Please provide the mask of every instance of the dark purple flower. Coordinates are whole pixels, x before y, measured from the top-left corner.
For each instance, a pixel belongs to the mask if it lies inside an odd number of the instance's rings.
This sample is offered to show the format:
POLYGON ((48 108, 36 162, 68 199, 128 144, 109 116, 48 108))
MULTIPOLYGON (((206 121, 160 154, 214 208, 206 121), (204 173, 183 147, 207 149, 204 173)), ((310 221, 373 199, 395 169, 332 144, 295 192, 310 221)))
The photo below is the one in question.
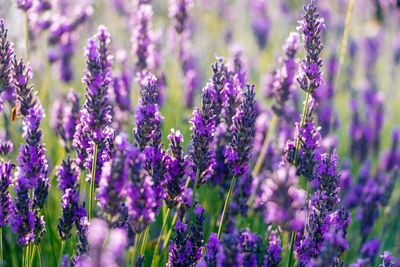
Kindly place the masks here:
MULTIPOLYGON (((0 65, 0 94, 5 91, 9 91, 12 90, 12 82, 11 78, 12 78, 11 74, 12 66, 13 45, 7 38, 7 34, 8 30, 5 27, 3 19, 1 19, 0 22, 0 60, 1 58, 0 65)), ((3 96, 0 100, 3 101, 3 96)), ((0 111, 3 109, 0 107, 0 111)))
POLYGON ((395 266, 393 262, 394 258, 392 257, 390 252, 388 251, 384 251, 383 255, 379 256, 383 259, 383 263, 378 266, 381 267, 393 267, 395 266))
POLYGON ((360 252, 363 259, 368 259, 370 263, 371 262, 375 262, 374 261, 378 255, 381 246, 381 242, 379 238, 375 238, 368 241, 362 245, 360 252))
POLYGON ((255 134, 255 100, 254 85, 251 86, 247 86, 247 92, 244 93, 243 101, 238 109, 236 114, 233 118, 233 123, 231 127, 232 139, 226 148, 225 153, 225 161, 231 173, 236 176, 239 177, 248 171, 249 161, 252 156, 253 141, 255 134))
POLYGON ((267 249, 265 253, 263 262, 261 266, 264 267, 274 267, 279 266, 280 263, 282 259, 281 256, 282 251, 281 242, 278 240, 276 231, 272 231, 269 237, 268 245, 267 249))
POLYGON ((243 256, 243 260, 242 264, 245 266, 258 266, 258 261, 261 256, 263 253, 263 242, 261 237, 256 234, 252 233, 251 233, 249 228, 248 228, 244 230, 241 230, 239 239, 240 241, 239 245, 240 251, 240 252, 243 256))
POLYGON ((0 176, 1 180, 0 187, 0 227, 4 227, 3 226, 8 224, 10 211, 11 199, 10 193, 9 189, 12 184, 12 174, 13 166, 10 162, 12 161, 6 162, 3 160, 1 160, 0 165, 0 176))
POLYGON ((211 233, 209 240, 209 243, 206 245, 205 246, 207 249, 207 251, 204 256, 204 260, 206 263, 208 267, 216 267, 217 258, 217 254, 220 250, 222 248, 219 240, 216 233, 211 233))
POLYGON ((153 12, 151 4, 140 4, 137 8, 132 17, 132 50, 136 56, 136 72, 141 72, 148 69, 149 50, 149 46, 151 42, 151 36, 152 20, 153 12))
POLYGON ((221 112, 223 107, 226 106, 227 96, 226 91, 224 90, 226 78, 227 78, 227 69, 223 62, 223 58, 217 58, 217 60, 212 66, 213 75, 212 78, 212 82, 216 97, 213 102, 213 106, 212 108, 214 111, 215 116, 214 121, 215 119, 215 125, 218 126, 220 122, 221 118, 221 112))
POLYGON ((165 183, 166 191, 166 198, 165 200, 168 207, 172 208, 177 205, 178 199, 183 192, 185 180, 185 171, 188 164, 186 158, 184 157, 182 144, 183 142, 183 137, 180 131, 176 131, 173 129, 171 129, 171 134, 167 137, 170 141, 170 150, 171 156, 167 155, 165 160, 167 173, 166 184, 165 183))
POLYGON ((265 180, 261 187, 262 193, 260 201, 265 207, 264 217, 267 224, 274 223, 286 230, 300 230, 304 227, 305 217, 306 193, 297 187, 297 178, 294 168, 286 168, 282 167, 275 172, 273 177, 265 180))
POLYGON ((77 266, 78 262, 79 262, 83 255, 87 253, 89 243, 87 235, 89 225, 89 221, 86 213, 85 206, 84 208, 85 204, 84 202, 79 208, 76 214, 77 218, 75 222, 77 237, 76 247, 75 251, 75 255, 72 259, 73 266, 77 266))
POLYGON ((118 221, 121 215, 122 201, 123 203, 129 172, 128 151, 128 136, 125 134, 121 134, 116 137, 114 142, 115 150, 111 161, 106 162, 103 166, 102 172, 99 184, 97 199, 98 199, 98 204, 104 213, 107 222, 112 224, 118 221))
POLYGON ((169 17, 174 18, 175 20, 175 28, 176 32, 180 34, 185 30, 188 17, 188 9, 193 5, 193 1, 191 0, 169 0, 169 17))
POLYGON ((173 238, 169 247, 169 256, 167 264, 168 267, 177 266, 196 266, 201 259, 204 248, 203 246, 204 238, 203 226, 204 222, 204 209, 198 204, 194 210, 195 218, 189 229, 188 230, 188 226, 180 221, 179 220, 175 226, 175 234, 173 238))
POLYGON ((270 30, 270 20, 268 14, 268 10, 267 3, 264 1, 256 0, 250 2, 251 14, 251 25, 258 45, 260 49, 264 49, 267 43, 270 30))
POLYGON ((392 131, 392 143, 390 149, 390 150, 384 152, 382 156, 381 156, 379 169, 387 172, 391 172, 396 166, 398 166, 400 159, 400 153, 398 147, 400 135, 400 129, 396 127, 394 127, 392 131))
POLYGON ((243 256, 240 252, 240 242, 239 237, 235 234, 222 234, 221 242, 222 246, 222 247, 217 254, 217 267, 240 266, 242 265, 243 261, 243 256))
POLYGON ((194 164, 194 170, 200 171, 199 184, 206 182, 212 172, 213 155, 210 146, 214 136, 215 126, 213 106, 217 96, 215 91, 213 85, 209 83, 203 88, 202 103, 201 108, 196 108, 193 113, 193 118, 189 121, 192 125, 191 129, 193 132, 191 136, 192 137, 191 144, 190 157, 194 164))
POLYGON ((17 4, 18 8, 26 12, 27 11, 31 8, 33 4, 33 0, 16 0, 17 2, 17 4))
POLYGON ((307 92, 312 93, 324 83, 321 71, 320 70, 322 66, 322 60, 319 56, 323 48, 320 38, 321 32, 325 27, 323 18, 319 18, 319 15, 315 1, 312 0, 310 4, 304 7, 304 13, 297 29, 302 33, 302 38, 304 42, 305 53, 305 57, 302 61, 297 79, 301 89, 307 92))

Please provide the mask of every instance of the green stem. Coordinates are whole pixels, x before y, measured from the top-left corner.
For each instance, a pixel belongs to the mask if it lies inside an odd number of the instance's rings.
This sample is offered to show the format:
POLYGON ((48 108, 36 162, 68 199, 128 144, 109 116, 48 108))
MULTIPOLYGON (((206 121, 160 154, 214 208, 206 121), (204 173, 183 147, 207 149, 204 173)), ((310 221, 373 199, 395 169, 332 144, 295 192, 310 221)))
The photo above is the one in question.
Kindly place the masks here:
POLYGON ((146 230, 145 230, 143 239, 140 251, 141 256, 142 255, 144 255, 145 250, 147 242, 149 230, 150 226, 147 226, 146 230))
POLYGON ((25 261, 26 255, 26 247, 23 248, 22 259, 22 266, 25 267, 26 267, 26 259, 25 261))
POLYGON ((96 144, 95 143, 93 155, 92 170, 92 174, 90 186, 90 190, 89 209, 89 222, 93 216, 93 202, 95 191, 95 175, 97 160, 97 153, 98 145, 96 144))
POLYGON ((139 237, 140 239, 140 235, 136 234, 135 237, 134 244, 133 248, 131 261, 130 263, 130 267, 133 267, 135 262, 137 249, 138 243, 139 237))
POLYGON ((266 136, 261 150, 256 163, 253 169, 252 176, 255 177, 259 174, 262 164, 263 164, 266 152, 267 149, 273 132, 276 125, 277 120, 277 116, 275 115, 274 115, 268 128, 266 132, 266 136))
POLYGON ((190 209, 189 214, 189 223, 192 219, 192 215, 195 201, 197 188, 198 184, 198 182, 200 174, 200 170, 201 169, 197 168, 195 182, 192 195, 192 200, 190 209))
POLYGON ((33 262, 35 254, 35 246, 33 243, 31 247, 31 252, 29 266, 30 267, 33 265, 33 262))
POLYGON ((222 232, 222 231, 224 219, 226 213, 229 205, 230 200, 234 187, 236 180, 236 176, 233 176, 233 178, 231 182, 230 188, 227 195, 225 202, 221 219, 220 224, 218 231, 217 239, 218 238, 219 240, 222 232))
POLYGON ((35 245, 37 246, 38 256, 39 257, 40 265, 41 267, 45 267, 44 266, 42 258, 41 249, 39 244, 35 245))
POLYGON ((2 226, 0 229, 0 248, 1 246, 0 255, 0 266, 2 267, 3 265, 3 235, 2 226))
POLYGON ((293 263, 293 260, 294 246, 296 234, 296 231, 292 231, 291 237, 291 241, 289 255, 288 267, 291 267, 293 263))
POLYGON ((61 245, 59 256, 58 265, 60 267, 61 265, 61 263, 65 247, 65 240, 62 240, 61 245))
POLYGON ((29 23, 28 18, 27 11, 24 12, 25 24, 25 56, 26 64, 29 60, 29 23))
POLYGON ((153 257, 151 265, 152 267, 156 263, 159 256, 158 250, 159 250, 160 243, 165 229, 166 224, 169 214, 171 210, 169 207, 166 212, 165 217, 163 221, 163 223, 160 234, 157 241, 156 246, 153 253, 153 257))
MULTIPOLYGON (((307 92, 305 103, 303 110, 302 121, 301 119, 300 129, 303 127, 306 120, 307 111, 308 109, 308 105, 310 94, 310 92, 307 92)), ((298 155, 300 144, 301 132, 299 132, 299 135, 296 143, 296 147, 293 164, 294 165, 296 166, 298 163, 298 155)))

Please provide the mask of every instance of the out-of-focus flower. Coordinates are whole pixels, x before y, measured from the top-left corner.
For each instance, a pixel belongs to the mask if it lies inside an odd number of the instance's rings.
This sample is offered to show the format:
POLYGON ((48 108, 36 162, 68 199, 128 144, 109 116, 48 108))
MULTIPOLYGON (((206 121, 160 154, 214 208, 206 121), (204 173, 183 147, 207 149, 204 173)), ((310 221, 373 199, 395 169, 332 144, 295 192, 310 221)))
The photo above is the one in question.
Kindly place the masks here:
POLYGON ((251 233, 249 228, 246 229, 242 230, 241 230, 239 239, 240 241, 240 252, 243 256, 243 263, 241 263, 245 266, 258 266, 258 261, 261 256, 263 253, 263 245, 262 238, 256 234, 252 233, 251 233))
POLYGON ((250 158, 252 157, 253 142, 255 134, 255 100, 254 85, 247 87, 247 90, 244 94, 243 102, 242 103, 233 119, 233 123, 231 127, 232 135, 232 139, 226 148, 225 153, 226 163, 231 173, 236 176, 239 177, 247 172, 250 158))
POLYGON ((10 162, 12 161, 6 162, 3 160, 1 160, 0 165, 0 180, 1 178, 0 185, 0 227, 2 227, 7 224, 8 224, 9 219, 11 200, 10 191, 10 185, 12 185, 12 174, 13 166, 10 162))
POLYGON ((258 0, 253 0, 251 1, 250 2, 250 8, 252 16, 251 17, 251 25, 258 45, 260 49, 264 49, 266 46, 268 40, 270 29, 270 22, 269 17, 267 12, 268 10, 267 3, 266 1, 258 0))
POLYGON ((282 249, 281 244, 282 243, 278 240, 276 231, 272 231, 269 237, 268 246, 265 253, 263 261, 262 267, 267 267, 278 266, 282 259, 281 256, 282 249))
POLYGON ((222 247, 217 254, 217 267, 240 266, 243 264, 243 256, 240 252, 240 242, 239 237, 235 234, 222 234, 221 243, 222 243, 222 247))
POLYGON ((188 10, 193 4, 193 0, 169 0, 169 17, 170 17, 175 19, 175 28, 176 32, 180 34, 181 33, 185 30, 188 16, 188 10))
POLYGON ((17 0, 17 4, 18 8, 26 12, 27 11, 31 8, 33 4, 33 0, 17 0))

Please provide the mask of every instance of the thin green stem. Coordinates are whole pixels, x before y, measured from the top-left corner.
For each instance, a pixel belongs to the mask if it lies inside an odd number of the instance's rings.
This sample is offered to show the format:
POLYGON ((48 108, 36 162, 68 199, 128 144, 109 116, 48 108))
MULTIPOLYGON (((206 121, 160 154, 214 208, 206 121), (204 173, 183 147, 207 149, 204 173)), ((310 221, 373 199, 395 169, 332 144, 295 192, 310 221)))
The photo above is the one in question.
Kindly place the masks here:
POLYGON ((42 256, 41 249, 39 244, 36 245, 38 253, 38 254, 40 265, 42 267, 44 267, 43 260, 42 261, 42 256))
POLYGON ((160 234, 157 241, 153 254, 153 256, 151 266, 154 266, 155 262, 156 263, 159 256, 158 250, 159 250, 160 243, 163 236, 164 231, 166 226, 167 220, 169 216, 169 214, 171 210, 169 207, 166 212, 165 217, 163 221, 163 223, 160 234))
POLYGON ((35 246, 33 243, 31 246, 31 251, 30 258, 29 267, 31 267, 33 264, 33 262, 35 254, 35 246))
MULTIPOLYGON (((310 95, 310 92, 307 92, 306 98, 303 110, 302 121, 301 119, 300 129, 303 127, 306 120, 307 112, 308 108, 308 104, 310 95)), ((298 163, 298 155, 300 144, 301 132, 299 132, 299 135, 296 144, 295 154, 294 156, 293 165, 295 165, 295 167, 298 163)))
POLYGON ((262 164, 263 164, 267 149, 273 132, 276 126, 277 121, 277 117, 278 116, 274 115, 266 132, 266 136, 261 150, 256 163, 253 169, 252 176, 255 177, 259 174, 262 164))
POLYGON ((236 180, 236 176, 233 176, 233 178, 231 182, 230 188, 227 195, 224 206, 223 211, 221 218, 220 224, 219 226, 217 238, 220 239, 220 238, 222 231, 224 219, 229 205, 230 200, 234 187, 236 180))
POLYGON ((25 24, 25 56, 26 64, 29 60, 29 24, 27 11, 24 12, 25 24))
POLYGON ((291 267, 293 265, 293 261, 294 247, 295 239, 296 235, 296 231, 292 231, 291 236, 291 240, 289 254, 289 256, 288 265, 286 266, 291 267))
POLYGON ((200 174, 200 170, 201 169, 197 168, 195 182, 193 189, 192 199, 191 206, 189 212, 189 223, 192 219, 193 214, 192 216, 195 201, 197 188, 198 184, 198 182, 200 174))
POLYGON ((62 240, 61 245, 59 256, 58 265, 60 267, 61 265, 63 255, 65 247, 65 240, 62 240))
POLYGON ((0 231, 0 248, 1 246, 0 255, 0 266, 2 267, 3 265, 3 231, 1 226, 0 231))
POLYGON ((98 144, 95 144, 94 147, 93 157, 92 168, 92 175, 90 185, 90 190, 89 209, 89 222, 93 216, 93 202, 95 191, 95 176, 97 160, 97 154, 98 144))
POLYGON ((143 239, 140 251, 141 256, 142 255, 144 255, 145 250, 147 243, 148 235, 150 226, 147 226, 146 230, 145 230, 143 239))
POLYGON ((22 259, 22 266, 25 267, 26 267, 26 258, 25 260, 26 256, 26 247, 23 248, 22 259))
POLYGON ((134 244, 133 248, 131 261, 130 263, 130 267, 133 267, 136 259, 136 255, 138 243, 138 241, 140 237, 140 235, 136 234, 135 237, 134 244))

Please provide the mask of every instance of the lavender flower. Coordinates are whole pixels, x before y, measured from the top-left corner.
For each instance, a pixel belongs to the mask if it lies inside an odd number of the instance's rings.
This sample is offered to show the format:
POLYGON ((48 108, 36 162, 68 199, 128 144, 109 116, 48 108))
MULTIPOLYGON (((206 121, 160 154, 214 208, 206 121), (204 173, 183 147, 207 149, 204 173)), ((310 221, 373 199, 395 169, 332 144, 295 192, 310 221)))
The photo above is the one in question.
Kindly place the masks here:
MULTIPOLYGON (((84 107, 81 111, 80 123, 77 127, 74 137, 74 147, 78 153, 78 164, 81 165, 82 161, 85 161, 84 166, 90 170, 92 169, 94 148, 95 144, 98 148, 97 155, 97 161, 95 173, 95 184, 98 186, 101 174, 101 168, 110 158, 111 143, 114 136, 114 131, 110 126, 111 121, 110 108, 108 97, 108 87, 111 81, 111 72, 112 58, 108 53, 108 46, 110 42, 110 38, 109 34, 104 26, 100 26, 95 37, 89 39, 86 49, 87 63, 87 69, 83 80, 86 84, 86 101, 84 107)), ((90 179, 90 173, 87 178, 90 179)))
POLYGON ((272 107, 273 112, 278 116, 282 116, 284 111, 284 106, 287 101, 291 95, 293 88, 293 82, 298 65, 298 63, 295 57, 299 49, 300 43, 298 34, 294 32, 291 32, 285 43, 283 47, 284 55, 283 57, 279 58, 280 68, 275 71, 273 75, 273 81, 271 90, 270 94, 273 94, 275 101, 272 107))
POLYGON ((27 11, 31 8, 33 4, 33 0, 17 0, 17 4, 18 8, 26 12, 27 11))
POLYGON ((12 161, 6 162, 3 160, 1 160, 0 165, 0 176, 1 180, 0 187, 0 227, 2 227, 7 224, 8 224, 10 211, 11 199, 10 193, 9 190, 10 185, 12 185, 12 174, 13 166, 10 162, 12 161))
POLYGON ((244 230, 241 230, 239 239, 240 241, 240 252, 243 256, 243 263, 241 263, 245 266, 258 266, 258 260, 262 254, 263 243, 261 237, 256 234, 251 233, 249 228, 248 228, 244 230))
POLYGON ((240 242, 239 237, 235 234, 222 234, 222 247, 217 254, 217 267, 240 266, 242 265, 243 261, 243 256, 240 252, 240 248, 239 246, 240 242))
POLYGON ((61 139, 60 142, 62 146, 64 146, 67 152, 71 151, 76 127, 79 123, 80 119, 80 113, 79 115, 80 107, 80 102, 81 96, 78 94, 71 88, 67 96, 68 102, 70 103, 66 104, 65 102, 56 102, 53 106, 54 110, 51 114, 56 114, 52 121, 52 128, 61 139))
POLYGON ((212 80, 213 87, 216 94, 216 97, 213 102, 213 106, 212 108, 214 111, 215 116, 214 121, 215 119, 215 125, 219 126, 221 115, 221 113, 223 106, 226 106, 227 96, 225 90, 224 91, 225 82, 227 74, 227 70, 223 62, 223 58, 217 58, 218 60, 212 65, 212 69, 213 73, 212 80))
POLYGON ((18 63, 15 57, 13 62, 14 72, 14 84, 16 96, 16 104, 20 113, 24 120, 23 135, 27 144, 21 144, 20 149, 20 153, 17 159, 18 163, 15 181, 15 188, 16 196, 13 202, 12 214, 10 222, 13 227, 13 231, 18 234, 18 245, 25 246, 34 241, 38 244, 45 230, 43 216, 39 218, 39 210, 42 209, 48 193, 49 186, 49 180, 47 176, 48 165, 45 156, 45 151, 44 144, 41 143, 42 133, 39 128, 40 122, 44 115, 41 105, 33 90, 33 86, 28 86, 29 79, 31 76, 30 67, 26 68, 21 59, 18 63), (33 190, 32 200, 29 195, 30 188, 34 189, 33 190))
POLYGON ((268 9, 267 5, 265 1, 256 0, 250 2, 251 14, 252 14, 251 19, 251 25, 258 45, 260 49, 264 49, 266 46, 268 40, 268 36, 270 31, 270 21, 267 13, 268 9))
POLYGON ((299 21, 299 26, 297 29, 302 32, 302 37, 304 41, 304 45, 306 54, 302 62, 297 79, 301 89, 312 94, 323 82, 322 74, 320 70, 322 66, 322 59, 318 58, 323 48, 320 38, 321 32, 325 27, 323 18, 319 18, 319 14, 314 1, 311 1, 310 5, 304 6, 304 13, 302 16, 303 20, 299 21))
POLYGON ((282 260, 281 255, 282 250, 281 243, 277 238, 276 233, 276 231, 272 231, 269 237, 268 246, 264 256, 264 260, 262 266, 263 267, 270 267, 279 266, 279 264, 282 260))
MULTIPOLYGON (((5 27, 3 19, 1 19, 0 22, 0 60, 1 58, 0 67, 0 93, 7 91, 12 90, 11 72, 12 66, 13 45, 7 38, 7 34, 8 30, 5 27)), ((0 111, 3 109, 0 107, 0 111)), ((0 100, 3 101, 3 99, 0 100)))
POLYGON ((85 208, 84 209, 85 203, 83 203, 79 208, 76 214, 77 218, 75 222, 75 224, 77 231, 77 240, 76 244, 75 255, 72 259, 73 266, 77 266, 83 255, 87 253, 88 249, 89 242, 87 236, 88 229, 89 225, 89 223, 85 208))
POLYGON ((187 13, 189 8, 193 5, 193 1, 191 0, 169 0, 169 17, 174 18, 175 20, 175 28, 176 32, 180 34, 185 30, 187 21, 188 15, 187 13))
POLYGON ((388 251, 384 251, 384 254, 380 256, 383 260, 383 263, 378 266, 381 267, 393 267, 395 266, 393 262, 394 258, 392 257, 390 252, 388 251))
POLYGON ((209 267, 216 267, 217 257, 217 253, 220 251, 221 247, 220 241, 217 237, 217 234, 215 233, 211 233, 209 240, 209 243, 205 246, 207 249, 207 251, 204 256, 204 260, 209 267))
POLYGON ((121 213, 122 202, 124 198, 124 192, 126 191, 126 187, 129 171, 127 149, 128 136, 125 134, 121 134, 114 139, 115 151, 111 161, 105 163, 103 167, 98 190, 98 204, 105 214, 107 222, 111 224, 111 225, 119 220, 121 213))
POLYGON ((133 12, 132 22, 133 26, 132 41, 132 50, 136 56, 136 72, 142 72, 148 68, 149 48, 151 41, 150 37, 151 33, 152 21, 153 12, 151 4, 140 4, 136 12, 133 12))
POLYGON ((77 183, 79 176, 79 169, 74 162, 68 157, 67 161, 63 161, 61 165, 57 167, 58 182, 58 186, 63 193, 61 203, 63 216, 59 220, 58 229, 59 235, 62 240, 68 239, 71 235, 71 231, 73 226, 77 219, 77 213, 79 210, 79 187, 77 183))
POLYGON ((250 86, 247 86, 247 92, 244 93, 244 99, 236 114, 233 119, 233 123, 231 127, 232 135, 232 139, 230 143, 226 148, 225 153, 226 163, 231 173, 236 176, 239 177, 248 171, 249 161, 252 156, 251 151, 253 147, 253 142, 255 134, 255 100, 254 85, 250 86))
POLYGON ((167 264, 168 267, 177 266, 195 266, 201 260, 203 249, 204 251, 203 242, 204 234, 203 230, 204 218, 204 209, 198 204, 195 210, 194 209, 195 219, 188 230, 188 226, 179 221, 177 223, 175 226, 175 235, 169 247, 169 256, 167 264))
POLYGON ((370 263, 374 262, 374 261, 378 255, 381 246, 381 242, 379 238, 375 238, 368 241, 362 245, 360 252, 363 259, 368 259, 370 263))
POLYGON ((177 131, 171 128, 171 134, 167 137, 170 141, 170 149, 172 156, 166 156, 166 167, 167 171, 166 186, 167 195, 165 200, 168 207, 172 208, 177 205, 179 196, 182 194, 184 186, 185 170, 187 166, 187 162, 183 154, 183 146, 182 148, 183 137, 179 130, 177 131))
POLYGON ((213 104, 217 96, 212 84, 208 84, 203 88, 202 103, 202 109, 196 108, 193 113, 193 117, 190 121, 192 124, 191 130, 193 131, 192 135, 190 157, 194 164, 195 170, 199 171, 200 175, 199 184, 206 182, 209 176, 212 172, 213 155, 210 146, 214 136, 215 126, 213 104))
POLYGON ((129 214, 128 222, 132 229, 136 233, 140 233, 151 223, 155 220, 155 210, 157 206, 153 184, 151 177, 147 175, 144 170, 145 164, 145 156, 141 153, 139 149, 134 146, 130 146, 127 152, 129 171, 129 180, 126 189, 126 206, 128 209, 128 216, 129 214))
POLYGON ((286 168, 282 167, 276 171, 271 179, 265 179, 265 182, 260 186, 263 193, 261 196, 261 202, 265 207, 265 223, 274 223, 286 230, 301 230, 304 226, 306 195, 304 191, 297 188, 297 179, 294 168, 286 168))

